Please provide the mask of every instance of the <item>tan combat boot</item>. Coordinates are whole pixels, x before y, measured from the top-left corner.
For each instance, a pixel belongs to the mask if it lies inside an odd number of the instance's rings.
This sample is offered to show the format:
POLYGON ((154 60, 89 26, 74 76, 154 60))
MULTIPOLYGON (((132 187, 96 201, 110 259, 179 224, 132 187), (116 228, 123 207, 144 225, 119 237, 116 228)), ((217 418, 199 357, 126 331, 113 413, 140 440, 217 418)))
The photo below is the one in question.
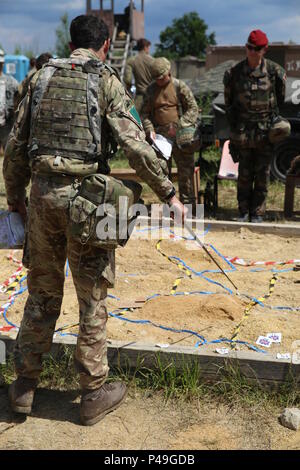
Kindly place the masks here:
POLYGON ((121 382, 115 382, 113 383, 106 383, 96 390, 89 390, 83 391, 80 407, 80 413, 81 423, 84 425, 93 425, 105 417, 105 415, 119 407, 125 399, 127 395, 127 386, 121 382))
POLYGON ((30 414, 32 409, 32 405, 35 391, 37 386, 37 379, 32 379, 23 377, 19 377, 9 386, 9 390, 8 392, 10 403, 12 410, 18 413, 30 414))

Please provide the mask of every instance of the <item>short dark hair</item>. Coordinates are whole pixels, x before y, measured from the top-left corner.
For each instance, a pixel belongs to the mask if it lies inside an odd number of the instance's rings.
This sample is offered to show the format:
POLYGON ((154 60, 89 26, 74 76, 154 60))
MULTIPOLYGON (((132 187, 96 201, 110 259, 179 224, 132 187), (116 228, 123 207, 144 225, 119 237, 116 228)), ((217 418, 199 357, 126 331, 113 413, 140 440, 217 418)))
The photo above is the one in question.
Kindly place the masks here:
POLYGON ((31 56, 29 63, 30 63, 30 67, 32 67, 36 66, 36 58, 32 57, 31 56))
POLYGON ((46 63, 53 57, 51 53, 47 52, 40 54, 39 56, 36 60, 36 66, 37 70, 40 70, 45 63, 46 63))
POLYGON ((104 43, 109 37, 109 33, 108 28, 104 21, 92 15, 80 15, 73 19, 70 26, 70 32, 71 40, 75 48, 90 48, 96 51, 100 49, 104 43))
POLYGON ((138 51, 144 50, 147 47, 151 45, 151 42, 148 40, 144 38, 142 38, 138 40, 137 43, 136 47, 138 51))

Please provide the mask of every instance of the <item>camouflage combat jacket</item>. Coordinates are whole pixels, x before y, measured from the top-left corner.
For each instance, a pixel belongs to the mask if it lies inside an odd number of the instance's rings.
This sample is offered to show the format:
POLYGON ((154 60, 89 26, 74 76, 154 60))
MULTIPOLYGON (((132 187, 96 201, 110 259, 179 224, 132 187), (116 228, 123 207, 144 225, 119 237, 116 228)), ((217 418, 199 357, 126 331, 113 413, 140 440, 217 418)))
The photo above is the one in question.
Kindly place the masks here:
POLYGON ((249 141, 256 141, 264 137, 271 124, 273 118, 279 114, 278 107, 284 102, 286 74, 283 68, 277 64, 267 59, 263 59, 259 68, 253 70, 249 67, 247 58, 233 67, 229 70, 225 72, 223 80, 226 112, 230 127, 230 138, 238 144, 246 146, 249 141))
POLYGON ((27 92, 30 82, 37 71, 38 70, 34 67, 31 69, 30 69, 28 73, 24 79, 19 85, 18 88, 18 92, 15 97, 15 109, 17 108, 19 104, 25 96, 27 92))
MULTIPOLYGON (((178 110, 179 120, 178 127, 184 127, 195 126, 196 123, 199 116, 198 106, 193 94, 189 87, 182 81, 172 77, 172 81, 176 92, 178 104, 178 110)), ((158 87, 158 85, 154 82, 148 86, 141 112, 141 116, 146 134, 147 133, 154 131, 156 124, 154 120, 154 101, 155 93, 158 87)))
POLYGON ((18 88, 18 83, 14 77, 2 73, 0 76, 0 126, 4 126, 12 120, 14 115, 14 97, 17 92, 18 88))
MULTIPOLYGON (((33 172, 42 175, 64 174, 75 176, 83 176, 95 173, 102 173, 102 160, 98 160, 79 158, 76 154, 72 155, 65 153, 61 155, 54 155, 52 140, 61 132, 64 145, 69 136, 68 131, 54 124, 64 125, 63 120, 60 119, 60 123, 55 123, 55 100, 60 95, 59 88, 51 91, 53 102, 49 102, 53 119, 53 125, 48 125, 44 133, 40 125, 35 135, 35 127, 37 123, 31 114, 37 112, 33 98, 41 75, 44 69, 40 69, 32 78, 28 92, 19 107, 15 124, 8 141, 4 158, 3 172, 5 181, 8 203, 13 204, 24 200, 26 188, 33 172), (36 139, 42 138, 43 145, 37 149, 33 145, 36 139), (45 135, 47 135, 51 151, 47 153, 45 144, 45 135)), ((97 97, 100 112, 101 132, 101 150, 105 149, 107 139, 111 138, 111 134, 123 150, 129 161, 131 167, 135 169, 139 177, 148 184, 155 193, 163 200, 168 199, 174 192, 173 185, 166 176, 154 151, 145 140, 145 134, 131 99, 113 70, 104 65, 98 85, 97 97)), ((102 65, 97 56, 91 51, 84 49, 76 49, 71 56, 71 59, 89 59, 102 65)), ((76 94, 73 89, 68 95, 71 101, 76 94)), ((76 138, 72 138, 71 143, 76 144, 76 138)), ((44 123, 48 120, 46 115, 44 123)))

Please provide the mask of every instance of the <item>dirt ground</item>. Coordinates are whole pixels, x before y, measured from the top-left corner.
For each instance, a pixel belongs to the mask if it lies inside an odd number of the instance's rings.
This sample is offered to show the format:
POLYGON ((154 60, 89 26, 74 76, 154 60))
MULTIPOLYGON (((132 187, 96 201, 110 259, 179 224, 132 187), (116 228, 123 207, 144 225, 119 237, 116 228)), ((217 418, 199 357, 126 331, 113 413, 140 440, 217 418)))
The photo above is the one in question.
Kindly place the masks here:
MULTIPOLYGON (((92 428, 79 426, 79 391, 65 392, 38 388, 32 416, 18 419, 9 412, 6 387, 1 387, 0 392, 0 449, 164 449, 174 450, 179 449, 217 450, 234 449, 300 449, 300 433, 283 428, 277 420, 281 410, 266 411, 260 406, 245 409, 238 406, 234 408, 215 403, 164 401, 162 395, 131 391, 124 405, 92 428)), ((125 248, 117 250, 117 272, 115 288, 110 290, 109 294, 119 299, 108 298, 108 311, 115 313, 155 294, 160 294, 146 302, 140 302, 140 307, 124 311, 118 318, 110 316, 108 322, 108 338, 141 343, 195 345, 199 338, 195 335, 163 329, 158 326, 179 330, 190 330, 204 337, 207 343, 220 337, 230 338, 243 317, 249 298, 232 295, 219 284, 232 288, 221 273, 208 272, 216 268, 203 251, 192 247, 190 242, 171 239, 162 241, 159 248, 167 255, 182 259, 195 273, 189 277, 156 249, 156 240, 131 240, 125 248), (175 293, 208 292, 212 294, 170 295, 174 283, 181 275, 182 279, 175 293), (196 274, 205 271, 207 278, 219 283, 214 284, 196 274), (147 320, 153 323, 130 323, 126 319, 135 320, 147 320)), ((234 233, 210 232, 205 236, 205 243, 213 245, 221 255, 255 261, 285 261, 300 258, 300 239, 255 234, 245 228, 234 233)), ((272 310, 255 305, 243 322, 237 338, 254 344, 259 335, 275 332, 282 332, 282 344, 271 344, 270 353, 289 351, 293 341, 300 338, 300 312, 285 310, 272 310)), ((290 270, 294 265, 287 264, 276 268, 284 270, 278 274, 273 294, 264 301, 270 306, 300 307, 299 271, 290 270)), ((241 293, 260 298, 268 293, 272 266, 259 266, 263 271, 253 272, 253 267, 236 266, 229 274, 241 293)), ((78 307, 70 273, 66 278, 62 313, 56 327, 74 324, 78 321, 78 307)), ((19 325, 27 295, 24 291, 7 311, 7 320, 19 325)), ((4 282, 18 267, 6 257, 11 253, 3 249, 0 253, 1 271, 0 283, 4 282)), ((1 294, 0 305, 7 303, 8 294, 1 294)), ((224 268, 231 269, 219 255, 218 260, 224 268)), ((64 332, 77 332, 77 327, 67 328, 64 332)), ((0 316, 0 326, 8 326, 4 319, 0 316)), ((216 349, 215 343, 200 347, 216 349)), ((21 252, 16 252, 15 257, 21 260, 21 252)))
MULTIPOLYGON (((242 321, 237 339, 255 345, 257 338, 268 333, 280 332, 282 336, 281 344, 272 344, 268 351, 273 353, 291 351, 292 342, 300 339, 300 311, 290 311, 286 309, 272 309, 256 305, 251 309, 248 317, 244 319, 244 311, 251 301, 245 296, 231 295, 228 290, 233 288, 223 274, 212 272, 216 267, 203 250, 190 242, 175 239, 163 240, 159 248, 165 254, 181 260, 194 271, 190 277, 156 249, 157 240, 138 240, 133 239, 123 248, 117 250, 117 271, 115 288, 108 291, 110 296, 107 303, 109 312, 117 316, 110 316, 108 322, 108 339, 113 340, 125 340, 139 343, 168 344, 178 342, 182 345, 195 346, 197 342, 209 342, 222 338, 231 339, 237 325, 242 321), (175 281, 181 277, 175 295, 170 295, 175 281)), ((300 258, 300 239, 279 237, 275 235, 255 234, 248 229, 243 228, 236 232, 230 233, 221 232, 209 233, 203 239, 223 268, 229 269, 228 273, 242 294, 257 298, 265 297, 269 292, 270 281, 273 275, 272 268, 280 270, 275 281, 273 294, 263 301, 266 306, 296 308, 300 306, 299 271, 293 271, 294 264, 248 267, 235 265, 234 271, 221 256, 217 255, 209 245, 213 246, 222 255, 230 258, 237 257, 249 261, 286 261, 300 258)), ((77 333, 78 327, 68 327, 78 322, 78 304, 70 272, 65 281, 65 293, 62 308, 62 312, 56 327, 67 327, 62 333, 77 333)), ((15 298, 15 302, 7 311, 7 320, 16 325, 20 324, 27 292, 15 298)), ((16 270, 17 265, 7 259, 8 251, 0 250, 1 272, 0 283, 4 282, 16 270)), ((0 306, 7 302, 9 293, 0 295, 0 306)), ((216 349, 216 344, 205 344, 202 348, 216 349)), ((8 324, 0 317, 0 327, 8 324)), ((21 252, 17 252, 14 257, 21 259, 21 252)), ((238 345, 242 349, 247 349, 247 345, 238 345)), ((218 347, 227 346, 227 343, 220 343, 218 347)))
POLYGON ((254 407, 246 410, 238 407, 234 409, 219 404, 195 402, 191 403, 170 401, 166 403, 160 395, 148 395, 131 391, 126 401, 119 409, 108 415, 102 421, 91 427, 79 426, 79 396, 77 391, 67 392, 42 389, 37 390, 32 416, 25 418, 12 415, 8 407, 7 390, 0 387, 0 450, 72 450, 76 449, 85 450, 122 450, 126 449, 133 450, 223 450, 246 449, 300 449, 300 432, 295 432, 282 427, 278 421, 279 411, 268 412, 254 407))

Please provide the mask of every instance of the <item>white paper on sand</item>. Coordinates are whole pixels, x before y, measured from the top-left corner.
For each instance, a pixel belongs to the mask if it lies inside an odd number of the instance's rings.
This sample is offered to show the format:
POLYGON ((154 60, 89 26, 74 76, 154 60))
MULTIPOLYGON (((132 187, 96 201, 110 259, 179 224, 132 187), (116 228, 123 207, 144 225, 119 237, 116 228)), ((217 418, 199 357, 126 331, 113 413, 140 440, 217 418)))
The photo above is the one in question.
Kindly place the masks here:
POLYGON ((276 358, 279 359, 290 360, 291 358, 291 354, 289 353, 277 353, 276 358))
POLYGON ((272 340, 267 337, 263 336, 259 336, 259 337, 256 342, 256 344, 257 344, 264 347, 270 347, 272 343, 272 340))
POLYGON ((266 336, 274 343, 281 343, 282 335, 281 333, 268 333, 266 336))
POLYGON ((218 354, 222 355, 226 355, 229 354, 229 349, 227 348, 216 348, 216 350, 215 350, 218 354))

